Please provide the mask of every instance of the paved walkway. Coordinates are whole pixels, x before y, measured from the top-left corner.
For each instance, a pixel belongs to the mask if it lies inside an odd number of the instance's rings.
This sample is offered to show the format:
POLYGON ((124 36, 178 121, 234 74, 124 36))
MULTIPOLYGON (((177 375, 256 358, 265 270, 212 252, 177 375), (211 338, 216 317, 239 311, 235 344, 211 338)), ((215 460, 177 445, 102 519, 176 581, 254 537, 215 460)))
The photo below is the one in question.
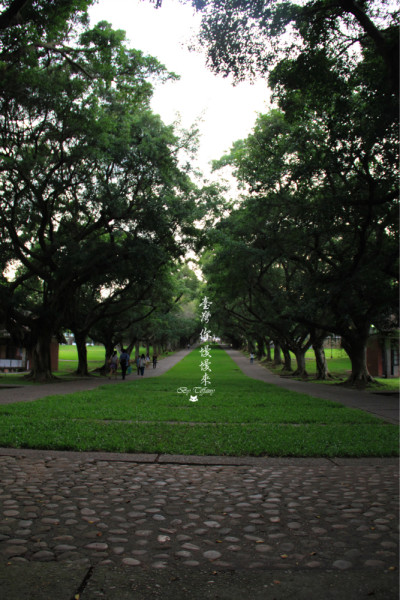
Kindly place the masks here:
POLYGON ((384 600, 397 599, 397 545, 396 460, 349 461, 266 459, 253 460, 253 465, 230 466, 220 458, 218 465, 190 464, 190 457, 178 464, 148 463, 156 457, 145 457, 25 451, 13 451, 0 457, 0 553, 2 560, 0 583, 4 599, 72 599, 87 578, 79 598, 194 598, 298 598, 298 576, 307 586, 307 598, 353 600, 370 596, 384 600), (193 589, 184 594, 179 584, 182 578, 192 578, 193 589), (134 585, 143 577, 147 577, 145 586, 137 596, 133 594, 134 585), (107 575, 120 592, 112 596, 103 578, 107 575), (223 595, 234 581, 237 594, 223 595), (64 586, 69 594, 58 594, 58 588, 64 586), (162 596, 157 586, 169 586, 162 596))
POLYGON ((6 600, 92 600, 102 598, 108 600, 198 599, 261 600, 331 600, 398 600, 397 476, 399 462, 395 459, 305 459, 198 457, 61 452, 0 449, 0 588, 6 600))
POLYGON ((238 351, 226 349, 227 353, 237 364, 244 374, 255 379, 279 386, 292 391, 303 393, 316 397, 325 399, 341 403, 349 407, 361 409, 387 421, 398 424, 399 422, 399 394, 393 394, 379 393, 379 390, 369 391, 363 391, 350 389, 339 385, 331 385, 320 383, 295 380, 288 377, 282 377, 273 373, 263 366, 256 362, 251 365, 248 358, 238 351))
MULTIPOLYGON (((13 386, 12 384, 0 386, 0 404, 8 404, 18 402, 27 402, 53 395, 64 395, 75 392, 94 389, 100 386, 118 383, 123 384, 120 372, 117 379, 108 379, 107 377, 93 376, 77 379, 76 378, 69 380, 65 378, 53 383, 21 385, 13 386)), ((185 357, 191 350, 181 350, 158 361, 156 369, 153 369, 151 364, 145 371, 144 378, 159 376, 163 374, 185 357)), ((140 378, 134 369, 132 374, 126 376, 126 381, 129 381, 140 378)))

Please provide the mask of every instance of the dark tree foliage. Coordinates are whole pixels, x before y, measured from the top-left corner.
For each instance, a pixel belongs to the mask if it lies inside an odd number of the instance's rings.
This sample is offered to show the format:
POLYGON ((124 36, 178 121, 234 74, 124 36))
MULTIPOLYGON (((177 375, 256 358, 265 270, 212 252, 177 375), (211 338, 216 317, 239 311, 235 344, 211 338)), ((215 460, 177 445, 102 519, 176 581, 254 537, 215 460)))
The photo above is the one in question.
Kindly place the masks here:
POLYGON ((192 0, 192 5, 203 14, 199 42, 206 48, 209 64, 213 70, 226 76, 231 74, 237 79, 267 74, 283 57, 292 58, 300 53, 328 48, 331 55, 338 58, 342 55, 352 53, 359 43, 372 43, 379 58, 381 68, 390 82, 391 91, 398 93, 398 42, 397 27, 398 11, 389 13, 386 1, 382 0, 311 0, 300 5, 293 2, 278 0, 192 0))
MULTIPOLYGON (((294 333, 299 325, 305 327, 314 346, 322 332, 339 334, 352 361, 351 384, 365 383, 370 380, 365 361, 365 350, 371 324, 398 325, 398 124, 398 98, 393 92, 393 73, 390 56, 383 51, 375 31, 364 21, 363 35, 347 37, 349 49, 357 39, 357 52, 344 51, 340 29, 336 43, 331 36, 335 23, 342 23, 347 10, 350 15, 346 22, 350 33, 355 33, 353 3, 341 3, 332 22, 325 20, 327 3, 307 3, 303 10, 319 10, 321 21, 302 22, 296 17, 303 45, 279 54, 269 76, 280 110, 259 117, 253 134, 246 140, 235 144, 230 156, 219 161, 215 166, 234 165, 237 178, 248 187, 248 197, 222 226, 225 237, 215 256, 215 265, 209 272, 217 295, 234 280, 235 288, 230 287, 230 299, 224 294, 225 307, 250 328, 258 320, 266 332, 296 353, 294 343, 297 336, 288 342, 281 331, 291 323, 294 333), (240 256, 234 249, 240 246, 240 256)), ((363 10, 385 26, 379 30, 386 45, 396 44, 394 17, 373 11, 377 4, 364 2, 363 10)), ((254 8, 265 10, 266 3, 245 3, 254 8)), ((244 3, 229 3, 233 10, 244 10, 244 3)), ((233 55, 232 62, 247 57, 245 49, 241 55, 233 55)), ((339 4, 329 3, 332 10, 339 4)), ((242 74, 248 66, 244 61, 242 74)))
POLYGON ((136 284, 137 293, 144 293, 160 269, 181 256, 196 234, 195 221, 204 215, 205 206, 187 174, 178 165, 177 151, 184 143, 149 110, 152 78, 170 76, 156 60, 126 48, 123 31, 113 31, 107 23, 100 23, 90 31, 85 24, 85 9, 89 2, 43 2, 22 3, 16 12, 17 3, 3 3, 0 58, 4 76, 0 89, 0 151, 1 311, 0 318, 15 339, 30 348, 34 359, 33 378, 47 380, 50 376, 49 340, 78 316, 73 310, 79 297, 84 305, 88 294, 117 299, 136 284))
POLYGON ((378 326, 385 315, 396 326, 398 287, 397 264, 398 249, 397 154, 397 135, 393 122, 383 117, 381 125, 370 118, 370 104, 349 86, 343 86, 341 100, 346 106, 346 115, 325 113, 325 119, 314 111, 307 114, 307 105, 297 97, 287 116, 276 111, 259 117, 253 134, 246 141, 235 144, 230 157, 223 158, 220 164, 231 163, 236 169, 236 176, 249 187, 249 196, 219 227, 221 237, 214 240, 214 259, 205 271, 217 299, 251 330, 259 322, 261 330, 295 353, 299 359, 307 341, 314 343, 315 330, 340 335, 353 363, 351 382, 369 381, 365 360, 365 348, 371 324, 378 326))

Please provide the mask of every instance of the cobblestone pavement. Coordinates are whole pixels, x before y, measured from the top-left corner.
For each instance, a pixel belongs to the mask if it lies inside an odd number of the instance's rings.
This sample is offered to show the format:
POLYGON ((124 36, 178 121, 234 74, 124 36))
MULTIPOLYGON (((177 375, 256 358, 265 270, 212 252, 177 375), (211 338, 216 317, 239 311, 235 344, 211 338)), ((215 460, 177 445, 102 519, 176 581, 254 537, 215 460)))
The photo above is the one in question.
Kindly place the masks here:
POLYGON ((0 551, 4 565, 54 561, 93 565, 102 564, 163 569, 179 564, 189 567, 201 567, 212 564, 215 568, 276 569, 299 568, 309 570, 327 568, 339 570, 362 569, 390 572, 398 567, 397 510, 397 466, 395 461, 388 460, 373 464, 341 461, 339 465, 327 460, 299 461, 265 459, 253 465, 145 464, 72 456, 67 453, 40 457, 27 451, 25 456, 0 456, 0 551))

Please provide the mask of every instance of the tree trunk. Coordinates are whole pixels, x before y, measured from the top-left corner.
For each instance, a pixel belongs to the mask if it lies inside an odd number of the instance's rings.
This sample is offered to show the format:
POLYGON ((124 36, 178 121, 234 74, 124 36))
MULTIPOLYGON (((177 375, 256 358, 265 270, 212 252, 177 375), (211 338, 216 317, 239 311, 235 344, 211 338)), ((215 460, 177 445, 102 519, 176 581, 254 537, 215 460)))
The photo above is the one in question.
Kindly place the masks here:
POLYGON ((87 338, 86 333, 78 332, 73 331, 77 349, 78 353, 78 365, 76 373, 82 376, 88 376, 89 374, 88 370, 87 357, 87 353, 86 340, 87 338))
POLYGON ((330 374, 323 345, 323 342, 320 340, 313 343, 313 350, 315 355, 316 363, 317 370, 316 379, 321 380, 325 380, 332 379, 332 375, 330 374))
POLYGON ((48 382, 54 380, 55 378, 52 373, 51 368, 51 348, 52 332, 48 330, 42 325, 37 333, 35 342, 32 347, 32 365, 30 373, 27 378, 42 382, 48 382))
POLYGON ((375 379, 369 374, 367 366, 366 357, 367 342, 369 334, 364 332, 363 334, 346 337, 342 336, 342 345, 349 356, 351 361, 352 369, 351 376, 343 383, 356 387, 364 387, 369 383, 376 383, 375 379))
POLYGON ((285 371, 291 372, 292 370, 291 362, 291 358, 289 349, 285 348, 282 348, 282 350, 284 357, 284 365, 282 370, 285 371))
POLYGON ((261 338, 257 338, 257 350, 256 355, 258 360, 260 360, 265 356, 264 347, 264 340, 261 338))
POLYGON ((308 374, 306 370, 305 359, 305 355, 308 348, 307 349, 301 348, 296 348, 294 352, 296 357, 297 367, 293 374, 293 376, 295 376, 300 377, 305 379, 308 378, 308 374))
POLYGON ((104 339, 98 341, 102 341, 103 344, 105 349, 105 361, 101 368, 96 369, 96 372, 100 372, 101 374, 106 375, 109 371, 110 367, 108 362, 115 348, 115 344, 114 340, 110 339, 106 339, 102 338, 104 339))
POLYGON ((109 364, 109 362, 108 362, 112 355, 114 351, 116 346, 115 341, 110 339, 104 344, 105 350, 105 363, 102 368, 101 371, 105 373, 104 374, 108 373, 110 369, 109 364))
POLYGON ((281 348, 279 342, 275 341, 274 342, 274 357, 273 364, 276 365, 281 365, 282 363, 281 352, 281 348))
POLYGON ((135 343, 133 340, 126 348, 127 353, 131 356, 133 348, 135 347, 135 343))
POLYGON ((318 380, 324 380, 333 379, 332 375, 330 374, 323 345, 326 338, 327 332, 323 330, 315 328, 311 328, 310 337, 316 361, 316 365, 317 369, 316 378, 318 380))

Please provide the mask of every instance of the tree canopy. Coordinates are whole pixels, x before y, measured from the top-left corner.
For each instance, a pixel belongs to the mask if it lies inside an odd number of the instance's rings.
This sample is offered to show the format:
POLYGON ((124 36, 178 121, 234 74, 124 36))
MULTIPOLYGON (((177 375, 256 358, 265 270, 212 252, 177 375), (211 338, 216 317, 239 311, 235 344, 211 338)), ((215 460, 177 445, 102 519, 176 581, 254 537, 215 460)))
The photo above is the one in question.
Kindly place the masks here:
POLYGON ((275 0, 191 0, 192 5, 202 14, 201 32, 199 36, 200 44, 206 48, 209 65, 214 70, 225 75, 231 74, 237 79, 268 74, 277 63, 284 58, 292 58, 310 51, 326 50, 336 61, 343 55, 352 56, 356 61, 360 46, 372 44, 380 66, 389 81, 393 93, 397 93, 398 75, 398 44, 397 27, 399 14, 395 6, 391 12, 385 0, 307 0, 300 4, 288 1, 275 0))
POLYGON ((229 63, 218 57, 215 64, 238 77, 252 71, 268 74, 278 108, 265 115, 260 115, 252 135, 234 145, 230 154, 214 164, 216 168, 231 164, 236 176, 248 192, 237 207, 219 226, 220 237, 213 238, 214 258, 206 267, 216 303, 247 329, 247 339, 252 339, 259 323, 259 331, 295 353, 299 361, 306 345, 330 333, 339 334, 352 361, 351 383, 370 381, 365 362, 365 349, 371 325, 389 327, 398 324, 397 296, 398 214, 397 186, 398 168, 397 96, 393 92, 393 77, 389 57, 385 55, 367 21, 359 22, 361 8, 379 23, 381 36, 390 46, 395 18, 377 10, 377 3, 309 3, 300 8, 286 3, 231 2, 225 17, 218 12, 226 2, 203 2, 208 32, 229 63), (262 58, 259 36, 250 50, 240 37, 242 29, 247 37, 255 26, 262 36, 268 31, 274 36, 273 23, 294 24, 296 34, 288 46, 283 45, 273 62, 251 62, 255 57, 262 58), (238 24, 237 49, 227 50, 231 40, 218 37, 228 22, 238 24), (344 25, 348 28, 348 47, 342 48, 344 25), (353 56, 349 50, 356 41, 359 45, 353 56), (303 20, 306 14, 316 16, 310 22, 303 20), (303 43, 296 46, 296 35, 303 43), (334 43, 333 32, 339 39, 334 43))
POLYGON ((197 223, 205 215, 206 201, 179 164, 178 150, 186 144, 150 110, 151 79, 171 77, 158 61, 126 47, 124 31, 115 31, 104 21, 89 30, 84 10, 89 2, 63 2, 59 12, 53 10, 51 2, 22 3, 15 13, 17 3, 9 3, 0 22, 1 57, 5 76, 0 92, 0 228, 2 237, 1 300, 1 319, 15 339, 26 344, 34 356, 34 378, 51 378, 48 348, 50 339, 70 323, 78 297, 83 304, 94 294, 100 304, 116 303, 133 290, 136 302, 147 293, 154 280, 168 265, 182 257, 197 237, 197 223), (76 35, 77 23, 82 26, 76 35))
POLYGON ((260 347, 271 340, 282 348, 288 368, 291 350, 297 357, 298 374, 305 375, 304 352, 312 345, 322 361, 322 338, 331 333, 340 335, 352 362, 351 384, 370 381, 364 352, 371 324, 382 330, 398 325, 398 251, 398 13, 381 0, 306 0, 300 5, 284 0, 189 0, 203 15, 199 42, 206 48, 211 69, 233 79, 268 77, 276 106, 267 115, 260 115, 249 138, 236 142, 229 154, 215 163, 215 168, 231 165, 245 192, 238 202, 220 207, 220 190, 213 186, 198 190, 178 158, 178 150, 191 144, 191 135, 182 138, 150 111, 152 80, 173 78, 157 60, 127 47, 124 34, 103 21, 90 29, 86 12, 91 0, 34 1, 0 0, 0 227, 0 318, 15 339, 25 343, 34 354, 34 378, 50 378, 49 340, 69 326, 83 343, 90 331, 110 349, 129 330, 130 344, 142 334, 157 343, 165 335, 185 340, 196 327, 190 277, 177 265, 188 249, 207 246, 203 261, 215 322, 235 344, 245 340, 260 347), (175 307, 180 288, 186 300, 183 315, 175 307))

